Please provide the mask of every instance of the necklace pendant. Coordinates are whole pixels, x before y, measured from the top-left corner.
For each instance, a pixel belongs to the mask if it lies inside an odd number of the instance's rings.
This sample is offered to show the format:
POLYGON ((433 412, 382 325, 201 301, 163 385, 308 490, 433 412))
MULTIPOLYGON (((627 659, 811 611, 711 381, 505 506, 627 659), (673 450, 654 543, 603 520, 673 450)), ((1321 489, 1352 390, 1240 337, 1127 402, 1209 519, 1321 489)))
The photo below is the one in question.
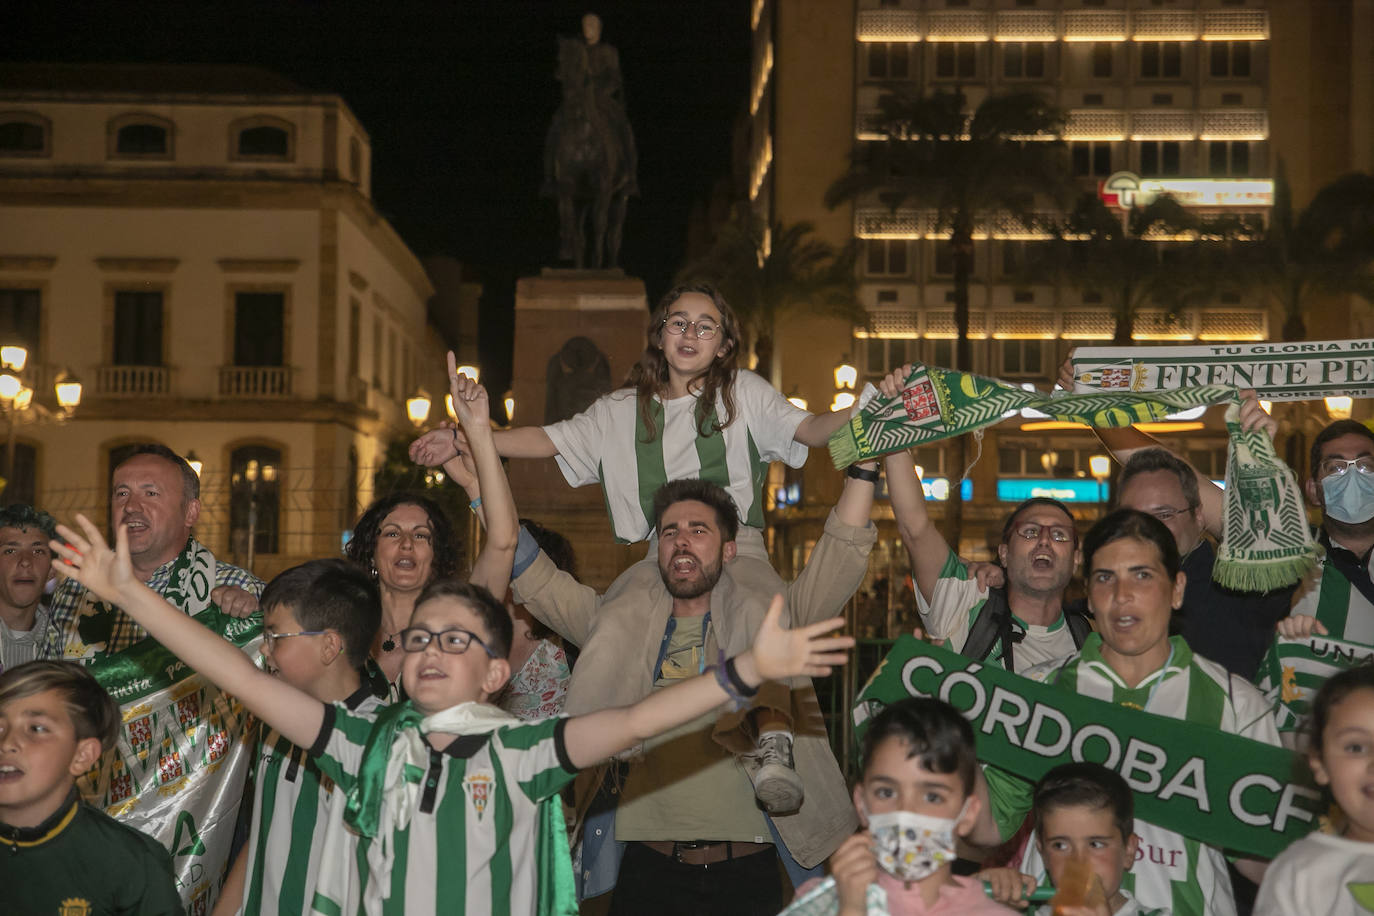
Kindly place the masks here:
POLYGON ((382 643, 381 647, 384 652, 391 652, 396 648, 396 644, 392 636, 388 636, 382 643))

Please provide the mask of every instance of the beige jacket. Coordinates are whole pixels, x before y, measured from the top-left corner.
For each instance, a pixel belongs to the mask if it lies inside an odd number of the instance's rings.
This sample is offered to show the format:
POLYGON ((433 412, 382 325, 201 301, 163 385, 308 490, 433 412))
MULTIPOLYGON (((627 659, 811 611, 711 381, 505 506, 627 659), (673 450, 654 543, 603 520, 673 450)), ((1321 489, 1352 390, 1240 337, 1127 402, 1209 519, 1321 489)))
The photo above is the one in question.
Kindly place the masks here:
MULTIPOLYGON (((571 676, 565 712, 571 715, 637 702, 652 693, 652 671, 671 612, 672 599, 660 579, 647 587, 633 585, 633 576, 622 577, 603 596, 559 570, 542 552, 532 565, 512 583, 515 597, 545 624, 583 648, 571 676)), ((841 771, 832 753, 810 680, 800 678, 793 690, 793 707, 805 714, 794 719, 796 768, 805 785, 805 800, 797 813, 772 818, 794 859, 807 868, 820 863, 857 829, 857 819, 841 771)), ((804 625, 837 615, 861 583, 878 533, 871 523, 861 528, 841 524, 833 510, 804 570, 786 592, 788 626, 804 625)), ((706 647, 707 659, 715 658, 719 647, 729 658, 749 648, 766 612, 771 596, 732 578, 728 563, 711 595, 711 628, 706 647)), ((727 721, 731 728, 739 722, 735 716, 727 721)))

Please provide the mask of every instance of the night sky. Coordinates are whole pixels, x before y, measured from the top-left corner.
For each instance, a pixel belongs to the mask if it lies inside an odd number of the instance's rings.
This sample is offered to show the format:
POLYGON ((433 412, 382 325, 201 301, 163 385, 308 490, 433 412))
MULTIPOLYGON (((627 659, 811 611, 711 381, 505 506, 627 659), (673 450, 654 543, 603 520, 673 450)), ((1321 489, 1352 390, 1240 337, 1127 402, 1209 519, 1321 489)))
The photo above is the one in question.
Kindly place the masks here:
POLYGON ((500 0, 453 2, 161 2, 87 3, 0 1, 0 58, 14 61, 254 64, 271 69, 311 90, 341 94, 372 136, 374 202, 418 255, 448 254, 472 266, 484 285, 482 358, 495 391, 502 391, 508 379, 514 280, 553 263, 558 238, 554 203, 538 197, 544 134, 559 97, 554 75, 557 34, 579 34, 582 13, 596 11, 604 21, 603 41, 618 47, 640 162, 640 196, 630 202, 621 261, 628 273, 645 279, 651 303, 664 291, 683 258, 689 209, 729 174, 730 133, 747 97, 750 39, 745 0, 500 0))

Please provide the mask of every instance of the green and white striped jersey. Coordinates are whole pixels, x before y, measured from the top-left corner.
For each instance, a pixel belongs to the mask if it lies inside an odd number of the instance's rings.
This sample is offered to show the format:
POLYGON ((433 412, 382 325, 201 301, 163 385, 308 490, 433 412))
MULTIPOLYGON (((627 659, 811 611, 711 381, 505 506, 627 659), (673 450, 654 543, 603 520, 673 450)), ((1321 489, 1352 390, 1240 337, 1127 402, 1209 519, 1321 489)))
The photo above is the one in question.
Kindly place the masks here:
MULTIPOLYGON (((1065 661, 1042 664, 1023 672, 1025 676, 1089 697, 1214 728, 1278 746, 1279 740, 1271 705, 1257 689, 1210 660, 1194 655, 1181 636, 1171 637, 1171 657, 1161 669, 1130 689, 1101 657, 1101 635, 1091 634, 1078 654, 1065 661)), ((1122 882, 1143 909, 1167 908, 1176 916, 1232 916, 1236 911, 1224 855, 1219 850, 1136 818, 1135 831, 1141 838, 1135 865, 1122 882)), ((1011 836, 1031 808, 1031 783, 989 766, 984 769, 989 785, 994 816, 1004 836, 1011 836)), ((1047 877, 1032 836, 1021 870, 1044 882, 1047 877)))
MULTIPOLYGON (((652 499, 657 489, 670 480, 692 478, 712 481, 727 490, 736 503, 742 523, 759 529, 764 525, 762 489, 770 462, 780 460, 792 467, 803 466, 808 449, 793 440, 797 427, 810 414, 796 407, 759 376, 747 370, 738 370, 734 382, 735 414, 732 422, 719 434, 700 436, 695 415, 698 399, 694 395, 653 403, 655 438, 645 443, 647 431, 641 418, 634 389, 620 389, 602 397, 578 416, 543 427, 558 450, 557 462, 568 483, 575 487, 601 482, 616 541, 632 543, 647 539, 652 530, 652 499)), ((718 395, 715 416, 725 418, 724 400, 718 395)))
POLYGON ((1326 627, 1329 635, 1335 638, 1374 646, 1374 604, 1337 568, 1328 554, 1309 576, 1301 583, 1294 597, 1292 614, 1314 615, 1326 627))
MULTIPOLYGON (((924 628, 931 637, 948 639, 948 648, 956 652, 962 651, 974 621, 982 611, 988 598, 988 592, 979 588, 976 580, 970 579, 966 567, 954 552, 950 550, 933 591, 932 599, 928 604, 917 588, 917 604, 924 628)), ((1021 673, 1038 664, 1063 659, 1077 651, 1072 634, 1062 614, 1060 618, 1049 626, 1032 626, 1013 614, 1013 619, 1026 633, 1025 638, 1016 645, 1013 653, 1016 670, 1021 673)), ((1006 668, 1002 656, 1001 640, 996 642, 982 663, 1001 668, 1006 668)))
MULTIPOLYGON (((427 772, 407 768, 406 779, 419 784, 418 805, 407 827, 393 835, 394 855, 389 893, 385 893, 384 913, 399 916, 427 913, 501 915, 537 913, 553 899, 554 882, 565 880, 571 888, 570 856, 558 793, 578 773, 567 756, 563 735, 565 717, 500 728, 490 733, 457 737, 444 751, 430 750, 427 772)), ((328 707, 320 735, 310 752, 322 772, 346 792, 353 788, 376 713, 358 714, 337 706, 328 707)), ((360 900, 369 879, 366 856, 371 839, 362 837, 357 844, 360 900)), ((315 911, 331 915, 361 910, 316 898, 315 911)))
MULTIPOLYGON (((275 731, 264 728, 254 756, 252 829, 244 855, 248 856, 240 915, 306 913, 314 900, 319 862, 327 835, 338 832, 339 848, 354 856, 358 837, 343 825, 344 795, 333 780, 325 777, 307 751, 292 744, 275 731)), ((384 706, 389 685, 380 670, 375 670, 341 706, 354 713, 370 714, 384 706)), ((356 909, 358 901, 353 899, 344 910, 356 909)))

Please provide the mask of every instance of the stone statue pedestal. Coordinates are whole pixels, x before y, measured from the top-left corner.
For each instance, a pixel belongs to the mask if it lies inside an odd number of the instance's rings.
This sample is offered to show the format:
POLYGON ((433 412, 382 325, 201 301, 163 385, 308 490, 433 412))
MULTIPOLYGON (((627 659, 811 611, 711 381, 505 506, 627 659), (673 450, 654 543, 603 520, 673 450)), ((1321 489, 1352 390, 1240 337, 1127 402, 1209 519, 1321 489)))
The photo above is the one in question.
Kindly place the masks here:
MULTIPOLYGON (((607 391, 619 387, 644 350, 648 312, 644 283, 620 270, 574 270, 545 268, 540 275, 518 279, 515 302, 513 386, 516 425, 543 425, 557 418, 545 412, 550 405, 549 365, 570 340, 581 337, 595 346, 609 368, 607 391)), ((514 459, 507 468, 519 513, 567 536, 576 550, 581 581, 603 591, 625 567, 644 556, 645 545, 618 545, 614 541, 600 486, 569 487, 553 459, 514 459)), ((565 380, 555 377, 553 396, 561 401, 565 380)))

